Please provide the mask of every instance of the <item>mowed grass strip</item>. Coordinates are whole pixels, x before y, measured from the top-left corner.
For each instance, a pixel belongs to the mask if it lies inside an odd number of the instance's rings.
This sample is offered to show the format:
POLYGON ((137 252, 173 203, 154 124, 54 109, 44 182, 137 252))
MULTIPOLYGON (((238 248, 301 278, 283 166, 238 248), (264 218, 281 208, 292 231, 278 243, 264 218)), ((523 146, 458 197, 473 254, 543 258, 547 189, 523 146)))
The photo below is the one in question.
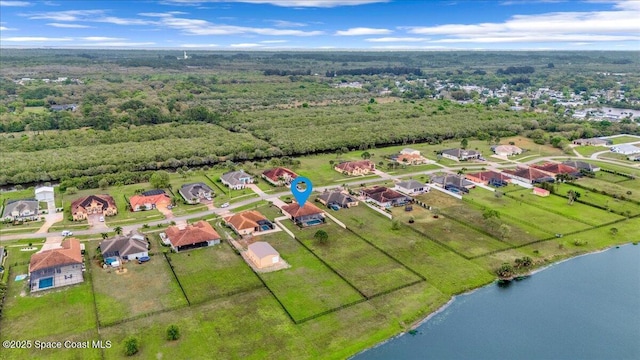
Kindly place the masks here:
POLYGON ((505 214, 522 222, 531 224, 537 227, 545 227, 552 222, 554 226, 549 230, 555 233, 565 233, 588 229, 590 225, 555 214, 537 206, 505 196, 496 198, 494 193, 481 188, 475 188, 470 193, 464 196, 466 200, 487 208, 496 210, 502 214, 505 214))
POLYGON ((623 196, 629 199, 640 202, 640 180, 632 180, 616 183, 611 183, 597 179, 587 178, 583 178, 579 180, 578 184, 593 190, 595 189, 608 195, 612 196, 614 195, 618 197, 623 196))
POLYGON ((624 218, 619 215, 604 211, 594 207, 576 202, 569 204, 568 199, 563 196, 564 194, 552 195, 545 197, 536 196, 528 189, 523 189, 509 194, 509 196, 519 199, 536 207, 542 208, 556 214, 594 226, 596 226, 618 220, 624 218))
POLYGON ((258 237, 257 241, 265 241, 272 245, 280 254, 280 256, 292 267, 282 270, 260 274, 262 278, 296 321, 363 299, 360 294, 296 241, 283 232, 279 232, 258 237))
POLYGON ((604 207, 618 213, 633 215, 640 213, 640 205, 634 204, 633 202, 617 199, 610 196, 604 195, 599 192, 595 192, 591 190, 584 189, 567 183, 556 184, 558 190, 556 191, 560 194, 566 194, 568 191, 573 190, 579 192, 581 196, 579 200, 598 206, 604 207))
POLYGON ((493 276, 486 270, 441 246, 423 235, 410 229, 410 225, 401 224, 397 230, 391 230, 391 221, 366 206, 361 205, 348 209, 342 209, 332 214, 345 223, 348 227, 361 236, 385 251, 402 263, 425 277, 427 282, 443 293, 448 295, 457 294, 492 281, 493 276))
POLYGON ((340 227, 329 219, 326 224, 309 228, 299 229, 289 221, 283 222, 303 243, 344 277, 359 290, 364 294, 369 297, 394 288, 420 280, 420 278, 390 258, 349 231, 340 227), (320 245, 313 238, 314 234, 321 229, 327 232, 329 240, 327 245, 320 245))
MULTIPOLYGON (((123 274, 117 274, 113 268, 103 269, 96 259, 91 261, 91 269, 94 280, 94 287, 100 325, 105 326, 140 315, 187 305, 187 302, 179 287, 164 258, 161 254, 152 255, 150 261, 140 264, 134 261, 127 262, 122 265, 127 272, 123 274)), ((92 254, 96 249, 89 249, 92 254)), ((87 248, 94 248, 91 244, 87 248)))
POLYGON ((226 296, 232 293, 247 291, 262 286, 260 281, 246 264, 243 259, 234 252, 228 244, 221 243, 215 246, 191 250, 168 255, 175 272, 190 302, 194 304, 226 296))

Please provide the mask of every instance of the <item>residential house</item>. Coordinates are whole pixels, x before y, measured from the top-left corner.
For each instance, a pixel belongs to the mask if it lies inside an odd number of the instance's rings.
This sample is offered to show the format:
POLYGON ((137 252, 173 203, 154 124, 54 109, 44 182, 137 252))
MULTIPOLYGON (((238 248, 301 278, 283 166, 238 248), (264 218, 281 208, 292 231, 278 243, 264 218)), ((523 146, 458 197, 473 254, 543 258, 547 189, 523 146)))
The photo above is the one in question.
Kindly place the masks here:
POLYGON ((612 143, 610 142, 612 141, 598 138, 590 138, 588 139, 577 139, 572 141, 573 144, 583 146, 606 146, 612 143))
POLYGON ((227 225, 231 227, 236 233, 242 236, 246 235, 250 235, 264 231, 272 230, 275 228, 274 224, 258 211, 252 210, 241 212, 224 219, 227 225))
POLYGON ((554 182, 555 178, 548 173, 544 171, 531 167, 519 167, 513 170, 504 170, 503 173, 513 179, 527 184, 530 184, 546 182, 554 182))
POLYGON ((280 255, 269 243, 265 242, 258 241, 253 243, 249 245, 246 254, 247 256, 254 264, 259 269, 268 267, 277 264, 280 260, 280 255))
POLYGON ((431 177, 431 182, 435 185, 450 191, 457 192, 468 193, 470 189, 475 188, 475 184, 464 177, 459 175, 451 174, 442 174, 431 177))
POLYGON ((481 158, 481 153, 477 151, 473 150, 467 150, 458 148, 456 149, 447 149, 442 151, 442 157, 450 159, 456 161, 461 161, 476 160, 481 158))
POLYGON ((221 177, 221 182, 225 185, 231 189, 237 190, 245 188, 246 185, 255 182, 252 176, 242 170, 239 171, 233 171, 225 173, 221 177))
POLYGON ((630 144, 619 144, 621 145, 617 145, 610 147, 611 151, 617 153, 625 155, 631 155, 635 154, 640 153, 640 147, 635 146, 630 144))
POLYGON ((37 220, 39 212, 39 202, 34 199, 24 199, 22 200, 18 200, 8 201, 5 205, 2 216, 4 220, 13 221, 37 220))
POLYGON ((394 189, 395 190, 404 194, 411 195, 415 195, 424 193, 429 191, 429 187, 425 184, 415 180, 411 180, 401 181, 395 184, 394 189))
POLYGON ((111 196, 104 194, 99 195, 92 195, 80 198, 71 203, 71 213, 74 221, 86 220, 89 215, 96 214, 101 214, 104 216, 112 216, 117 214, 117 208, 114 200, 111 196))
POLYGON ((50 186, 43 186, 35 189, 35 196, 36 200, 44 202, 53 201, 54 201, 54 188, 50 186))
POLYGON ((298 175, 292 171, 286 168, 278 167, 279 168, 270 169, 263 172, 262 175, 263 178, 270 183, 275 186, 289 186, 294 179, 298 177, 298 175))
POLYGON ((32 292, 64 286, 83 282, 83 261, 80 242, 74 238, 70 238, 63 241, 60 248, 51 249, 32 254, 29 265, 29 276, 30 288, 32 292))
POLYGON ((428 163, 429 161, 428 159, 421 155, 420 151, 413 149, 405 148, 398 154, 391 157, 391 160, 403 164, 416 165, 428 163))
POLYGON ((510 178, 504 174, 494 171, 483 171, 485 172, 471 173, 465 174, 465 178, 473 182, 491 186, 498 187, 506 186, 510 182, 510 178))
POLYGON ((337 190, 325 190, 322 194, 318 196, 317 200, 324 205, 328 207, 337 206, 343 208, 349 208, 358 205, 358 200, 347 193, 337 190))
POLYGON ((532 194, 535 195, 542 197, 547 197, 550 195, 550 191, 548 190, 536 187, 533 187, 532 194))
POLYGON ((130 198, 129 201, 131 208, 134 212, 166 207, 171 204, 171 199, 163 190, 158 190, 163 192, 152 195, 145 195, 145 193, 139 195, 135 195, 130 198))
POLYGON ((51 105, 50 110, 53 111, 57 112, 60 111, 74 111, 78 108, 77 104, 63 104, 61 105, 51 105))
POLYGON ((286 205, 282 207, 283 214, 289 218, 297 225, 301 227, 305 227, 317 225, 325 223, 325 216, 323 211, 310 202, 307 201, 302 208, 298 203, 294 203, 286 205))
POLYGON ((591 172, 595 172, 600 171, 599 167, 590 163, 582 161, 571 160, 568 160, 561 163, 564 164, 578 169, 578 170, 591 172))
POLYGON ((410 197, 398 192, 383 186, 375 186, 371 188, 365 188, 360 190, 360 194, 365 198, 365 200, 373 203, 385 208, 395 206, 401 206, 411 202, 412 200, 410 197))
POLYGON ((184 226, 171 226, 166 229, 164 233, 164 237, 167 238, 170 243, 173 250, 177 252, 197 248, 212 246, 220 243, 221 237, 208 222, 202 220, 195 223, 184 226))
POLYGON ((195 204, 200 203, 201 199, 211 200, 213 193, 212 189, 208 186, 201 182, 196 183, 183 184, 179 190, 180 194, 188 204, 195 204))
POLYGON ((636 154, 634 155, 630 155, 626 158, 630 161, 640 161, 640 154, 636 154))
POLYGON ((368 160, 363 160, 359 161, 353 161, 343 162, 335 166, 333 169, 341 173, 344 173, 350 176, 357 176, 366 175, 375 170, 375 165, 372 161, 368 160))
POLYGON ((518 155, 522 153, 522 149, 516 146, 512 145, 498 145, 491 148, 495 155, 502 156, 509 156, 518 155))
POLYGON ((143 235, 133 231, 126 235, 119 235, 111 239, 107 239, 102 241, 99 246, 103 257, 105 259, 113 257, 125 260, 136 260, 142 257, 147 257, 149 245, 144 235, 143 235))
POLYGON ((571 166, 560 163, 547 163, 540 165, 531 165, 531 167, 548 173, 554 176, 561 174, 565 174, 577 177, 581 176, 579 169, 571 166))

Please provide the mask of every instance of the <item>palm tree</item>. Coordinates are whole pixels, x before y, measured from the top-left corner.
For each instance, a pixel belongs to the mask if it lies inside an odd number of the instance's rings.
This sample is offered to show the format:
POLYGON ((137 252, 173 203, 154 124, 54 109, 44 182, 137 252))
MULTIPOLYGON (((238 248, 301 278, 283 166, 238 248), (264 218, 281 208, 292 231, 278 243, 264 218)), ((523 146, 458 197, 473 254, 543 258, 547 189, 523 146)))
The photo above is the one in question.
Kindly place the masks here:
POLYGON ((103 239, 107 239, 109 237, 108 233, 101 233, 102 240, 103 239))
POLYGON ((123 228, 120 226, 118 226, 114 228, 114 232, 119 235, 121 235, 123 231, 123 228))

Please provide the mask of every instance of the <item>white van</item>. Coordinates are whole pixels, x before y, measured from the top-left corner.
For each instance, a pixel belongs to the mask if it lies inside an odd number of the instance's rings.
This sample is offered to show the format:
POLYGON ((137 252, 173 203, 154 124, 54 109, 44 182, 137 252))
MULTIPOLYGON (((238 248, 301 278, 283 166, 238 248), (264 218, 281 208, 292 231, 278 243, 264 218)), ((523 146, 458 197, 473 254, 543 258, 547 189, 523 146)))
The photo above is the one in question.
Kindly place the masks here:
POLYGON ((61 235, 66 237, 67 236, 71 236, 74 234, 71 231, 67 230, 63 230, 61 234, 61 235))

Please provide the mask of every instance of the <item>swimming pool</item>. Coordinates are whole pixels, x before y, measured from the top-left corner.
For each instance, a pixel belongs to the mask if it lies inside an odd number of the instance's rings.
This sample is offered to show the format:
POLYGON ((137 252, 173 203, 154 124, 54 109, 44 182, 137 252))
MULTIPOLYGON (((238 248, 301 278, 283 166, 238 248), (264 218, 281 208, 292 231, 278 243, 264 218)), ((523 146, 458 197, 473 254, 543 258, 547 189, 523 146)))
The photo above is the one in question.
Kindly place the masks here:
POLYGON ((306 223, 307 226, 312 226, 324 223, 320 220, 316 219, 308 221, 306 223))
POLYGON ((271 230, 271 227, 268 225, 261 225, 261 229, 262 231, 266 231, 271 230))
POLYGON ((43 278, 39 280, 39 288, 41 289, 48 288, 53 286, 53 277, 48 277, 50 278, 43 278))

